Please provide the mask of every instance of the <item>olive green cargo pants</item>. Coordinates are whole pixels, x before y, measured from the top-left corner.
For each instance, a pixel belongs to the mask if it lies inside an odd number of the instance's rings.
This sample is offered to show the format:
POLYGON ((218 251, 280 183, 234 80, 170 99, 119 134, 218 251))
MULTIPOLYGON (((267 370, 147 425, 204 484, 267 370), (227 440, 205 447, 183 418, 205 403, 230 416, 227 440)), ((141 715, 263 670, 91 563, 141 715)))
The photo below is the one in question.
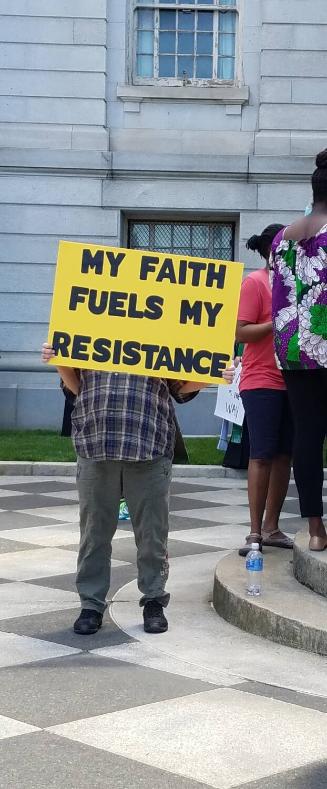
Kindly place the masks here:
POLYGON ((120 502, 122 491, 126 500, 134 532, 137 551, 138 587, 143 596, 139 604, 143 605, 148 599, 157 599, 164 605, 168 605, 169 595, 164 591, 169 569, 167 554, 169 499, 172 465, 168 458, 163 457, 150 461, 140 461, 136 462, 108 460, 96 461, 79 457, 77 464, 77 482, 80 506, 80 527, 81 535, 76 582, 81 601, 82 608, 96 610, 102 613, 106 607, 106 598, 110 585, 112 541, 117 528, 120 502))

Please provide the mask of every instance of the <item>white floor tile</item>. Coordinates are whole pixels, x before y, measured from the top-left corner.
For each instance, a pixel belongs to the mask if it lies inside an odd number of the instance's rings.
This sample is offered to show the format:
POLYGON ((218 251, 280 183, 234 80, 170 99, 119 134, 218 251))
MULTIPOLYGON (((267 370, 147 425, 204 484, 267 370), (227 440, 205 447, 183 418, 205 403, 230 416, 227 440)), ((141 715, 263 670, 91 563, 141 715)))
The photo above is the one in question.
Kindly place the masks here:
MULTIPOLYGON (((77 564, 77 552, 64 550, 59 548, 39 548, 17 552, 0 554, 0 578, 19 581, 30 580, 38 578, 44 578, 75 573, 77 564)), ((117 560, 112 560, 112 567, 125 565, 128 563, 117 560)))
POLYGON ((242 684, 246 681, 235 677, 223 672, 216 672, 204 667, 198 666, 176 659, 176 657, 165 654, 139 642, 131 642, 133 643, 123 644, 91 651, 91 653, 104 658, 116 660, 149 668, 170 673, 176 675, 199 680, 216 685, 228 686, 242 684))
POLYGON ((47 476, 15 475, 0 475, 0 484, 6 486, 4 485, 19 484, 23 484, 43 482, 47 482, 74 483, 75 481, 74 477, 47 476))
POLYGON ((170 562, 170 573, 167 589, 172 595, 168 610, 169 630, 153 643, 153 636, 146 634, 139 621, 139 594, 135 580, 119 590, 110 609, 111 615, 118 626, 132 638, 167 655, 208 670, 226 673, 238 679, 243 678, 327 698, 326 659, 320 656, 283 646, 245 632, 226 622, 216 614, 211 605, 213 580, 216 563, 227 554, 223 551, 174 558, 170 562))
POLYGON ((249 522, 250 518, 248 507, 234 506, 227 507, 221 506, 223 507, 215 507, 196 509, 188 509, 176 511, 172 511, 171 514, 182 518, 185 518, 207 520, 213 523, 223 523, 237 524, 249 522))
POLYGON ((240 547, 244 544, 245 538, 249 532, 249 527, 235 524, 231 524, 228 526, 220 525, 208 527, 202 527, 198 529, 180 530, 172 531, 169 536, 171 540, 182 541, 197 544, 212 546, 227 549, 236 549, 240 547))
POLYGON ((49 728, 52 733, 179 775, 208 784, 217 789, 230 789, 242 783, 263 779, 287 769, 292 769, 327 758, 326 722, 324 713, 226 688, 205 692, 99 716, 49 728), (263 743, 269 743, 269 747, 263 747, 263 743))
POLYGON ((80 535, 79 524, 67 523, 60 524, 42 525, 35 527, 30 527, 19 529, 12 529, 0 531, 0 539, 3 539, 33 544, 46 547, 55 547, 78 544, 80 535))
POLYGON ((189 477, 182 478, 176 477, 173 481, 177 483, 187 484, 199 487, 207 486, 212 488, 213 487, 224 489, 233 489, 237 490, 242 489, 247 489, 247 479, 233 479, 227 478, 209 477, 187 478, 189 477))
POLYGON ((63 610, 80 607, 80 603, 79 596, 75 593, 37 585, 15 582, 17 583, 5 583, 1 584, 0 600, 0 620, 4 620, 40 614, 53 611, 63 610))
POLYGON ((30 509, 20 510, 21 514, 31 515, 39 517, 52 518, 56 520, 60 520, 64 522, 78 522, 79 518, 79 507, 76 503, 71 505, 65 505, 54 507, 39 507, 30 509))
POLYGON ((4 497, 8 497, 25 496, 27 495, 26 492, 22 492, 18 490, 9 490, 2 488, 0 488, 0 499, 4 497))
MULTIPOLYGON (((184 518, 207 520, 214 524, 214 523, 223 524, 236 524, 249 523, 250 519, 249 509, 244 506, 230 504, 232 505, 230 506, 211 507, 198 509, 189 509, 170 512, 172 515, 184 518)), ((294 513, 281 512, 280 519, 294 519, 294 513)))
POLYGON ((34 726, 9 718, 0 715, 0 740, 32 733, 33 732, 40 731, 40 729, 34 726))
MULTIPOLYGON (((0 539, 12 540, 13 541, 33 544, 43 547, 61 547, 79 544, 80 534, 79 523, 61 523, 50 525, 42 525, 42 521, 40 521, 41 525, 36 527, 28 527, 20 529, 0 530, 0 539)), ((123 539, 131 536, 131 532, 118 528, 113 540, 123 539)))
POLYGON ((77 553, 73 551, 66 551, 59 548, 40 548, 17 552, 0 554, 0 577, 4 579, 20 581, 69 574, 76 572, 77 557, 77 553))
POLYGON ((78 491, 76 490, 62 490, 64 491, 46 492, 42 493, 41 490, 38 495, 54 498, 70 500, 74 502, 78 502, 78 491))
POLYGON ((179 498, 193 500, 217 503, 218 504, 224 504, 233 506, 236 505, 248 505, 248 496, 246 490, 228 489, 226 490, 220 490, 199 492, 189 493, 177 494, 179 498))
POLYGON ((39 661, 52 659, 74 654, 78 654, 81 650, 34 638, 18 635, 14 633, 0 632, 0 668, 24 664, 39 661))

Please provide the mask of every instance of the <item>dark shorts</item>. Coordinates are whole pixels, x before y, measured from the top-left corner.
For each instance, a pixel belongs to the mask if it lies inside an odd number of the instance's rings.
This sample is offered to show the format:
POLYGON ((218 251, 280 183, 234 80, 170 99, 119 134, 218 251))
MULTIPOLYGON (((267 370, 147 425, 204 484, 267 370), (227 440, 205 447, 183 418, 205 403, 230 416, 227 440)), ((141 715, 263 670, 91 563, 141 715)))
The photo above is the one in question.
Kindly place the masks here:
POLYGON ((292 456, 293 436, 293 429, 292 418, 286 391, 269 389, 244 390, 241 394, 249 433, 250 449, 250 459, 257 459, 270 460, 280 454, 292 456))

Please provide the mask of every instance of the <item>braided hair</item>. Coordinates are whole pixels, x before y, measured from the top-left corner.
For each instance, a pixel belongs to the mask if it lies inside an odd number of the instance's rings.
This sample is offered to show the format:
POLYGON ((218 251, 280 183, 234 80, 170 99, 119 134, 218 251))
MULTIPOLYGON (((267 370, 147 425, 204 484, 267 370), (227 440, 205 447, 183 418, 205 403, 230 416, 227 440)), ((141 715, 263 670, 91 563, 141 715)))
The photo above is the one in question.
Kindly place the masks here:
POLYGON ((327 148, 317 155, 316 160, 316 165, 317 169, 313 172, 312 181, 313 195, 314 203, 327 203, 327 148))
POLYGON ((246 245, 247 249, 254 251, 259 253, 261 257, 267 260, 269 256, 272 242, 281 229, 282 230, 284 226, 280 224, 271 224, 264 229, 261 235, 253 235, 248 241, 246 245))

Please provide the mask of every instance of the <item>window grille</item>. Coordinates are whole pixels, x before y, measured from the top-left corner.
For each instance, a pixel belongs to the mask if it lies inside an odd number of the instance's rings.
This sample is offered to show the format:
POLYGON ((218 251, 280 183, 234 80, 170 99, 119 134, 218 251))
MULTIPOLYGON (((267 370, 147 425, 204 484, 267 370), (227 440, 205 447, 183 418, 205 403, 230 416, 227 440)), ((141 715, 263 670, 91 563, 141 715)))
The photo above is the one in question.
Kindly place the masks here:
POLYGON ((129 244, 130 248, 158 251, 172 254, 226 260, 234 260, 234 223, 215 223, 151 221, 138 220, 129 222, 129 244))

